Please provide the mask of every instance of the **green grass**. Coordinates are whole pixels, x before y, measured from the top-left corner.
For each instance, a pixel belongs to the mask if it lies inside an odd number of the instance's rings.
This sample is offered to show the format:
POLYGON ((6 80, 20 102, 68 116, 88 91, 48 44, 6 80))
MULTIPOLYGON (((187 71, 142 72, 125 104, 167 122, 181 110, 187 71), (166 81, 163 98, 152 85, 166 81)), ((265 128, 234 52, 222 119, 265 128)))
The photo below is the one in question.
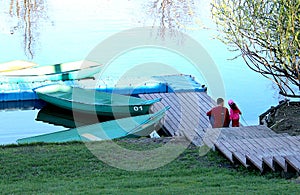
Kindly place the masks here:
MULTIPOLYGON (((70 143, 68 144, 42 144, 15 146, 4 146, 0 148, 0 185, 1 193, 8 194, 200 194, 202 193, 213 194, 297 194, 300 189, 300 185, 292 180, 286 180, 275 174, 270 174, 261 176, 257 171, 251 171, 241 168, 232 168, 226 160, 215 152, 210 152, 205 156, 200 157, 198 148, 194 147, 190 147, 176 159, 167 165, 154 170, 142 171, 127 171, 118 169, 110 166, 97 159, 87 148, 83 143, 70 143)), ((118 141, 118 145, 131 149, 143 150, 152 149, 161 145, 153 143, 129 143, 118 141)))

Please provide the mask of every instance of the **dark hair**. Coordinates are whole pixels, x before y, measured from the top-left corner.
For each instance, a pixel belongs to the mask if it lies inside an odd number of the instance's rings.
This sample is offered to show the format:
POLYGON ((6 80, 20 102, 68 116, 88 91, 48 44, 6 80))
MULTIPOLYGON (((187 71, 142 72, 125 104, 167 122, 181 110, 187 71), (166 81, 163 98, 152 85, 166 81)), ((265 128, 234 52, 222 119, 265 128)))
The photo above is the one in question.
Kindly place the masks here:
POLYGON ((237 110, 238 108, 236 104, 234 103, 230 104, 229 105, 232 110, 237 110))
POLYGON ((217 100, 217 104, 220 104, 224 102, 223 98, 218 98, 217 100))

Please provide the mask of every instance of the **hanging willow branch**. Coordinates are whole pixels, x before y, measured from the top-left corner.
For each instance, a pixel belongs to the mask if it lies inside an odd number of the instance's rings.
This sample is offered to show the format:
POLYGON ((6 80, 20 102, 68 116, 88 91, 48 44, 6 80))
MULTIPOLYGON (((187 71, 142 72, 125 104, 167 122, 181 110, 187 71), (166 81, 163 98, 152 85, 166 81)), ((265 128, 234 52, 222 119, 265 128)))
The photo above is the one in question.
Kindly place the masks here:
POLYGON ((219 37, 219 39, 241 53, 243 58, 248 66, 253 70, 272 80, 277 85, 280 92, 283 96, 292 97, 300 97, 300 54, 299 50, 300 46, 300 0, 289 1, 283 0, 213 0, 212 7, 212 11, 213 17, 218 26, 218 29, 223 33, 219 37))

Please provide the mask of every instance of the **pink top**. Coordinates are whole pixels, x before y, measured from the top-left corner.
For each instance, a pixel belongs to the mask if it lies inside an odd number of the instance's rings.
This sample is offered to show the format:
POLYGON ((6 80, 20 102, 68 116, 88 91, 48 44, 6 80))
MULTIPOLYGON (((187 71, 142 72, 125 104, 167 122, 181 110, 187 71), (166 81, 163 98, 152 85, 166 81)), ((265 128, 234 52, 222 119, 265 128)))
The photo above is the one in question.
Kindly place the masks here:
POLYGON ((240 110, 238 109, 232 110, 234 109, 230 109, 230 120, 237 120, 241 117, 238 115, 242 114, 240 110))

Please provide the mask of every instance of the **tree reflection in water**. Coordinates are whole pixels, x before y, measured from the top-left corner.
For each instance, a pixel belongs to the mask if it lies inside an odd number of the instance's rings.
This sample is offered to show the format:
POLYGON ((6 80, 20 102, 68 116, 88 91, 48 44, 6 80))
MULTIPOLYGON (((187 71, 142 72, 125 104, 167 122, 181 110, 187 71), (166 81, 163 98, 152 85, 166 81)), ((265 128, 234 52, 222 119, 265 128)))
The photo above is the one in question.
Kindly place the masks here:
MULTIPOLYGON (((194 0, 147 0, 146 3, 141 1, 141 3, 146 10, 149 10, 146 12, 146 20, 151 22, 153 26, 160 26, 160 30, 159 35, 163 37, 168 33, 176 35, 177 30, 183 30, 190 29, 191 26, 196 25, 199 29, 199 26, 195 20, 197 17, 194 0)), ((32 59, 34 56, 36 43, 38 43, 39 31, 42 27, 42 24, 48 19, 47 10, 46 0, 10 0, 9 14, 13 19, 17 21, 17 25, 11 26, 11 34, 15 34, 17 31, 22 34, 24 38, 23 43, 24 51, 27 56, 32 59)))
POLYGON ((196 16, 195 11, 195 5, 193 0, 152 0, 147 5, 148 8, 150 8, 150 14, 148 14, 154 18, 153 26, 159 25, 161 29, 161 36, 164 36, 167 31, 175 32, 175 30, 185 30, 189 28, 187 26, 193 25, 195 24, 194 20, 196 16))
POLYGON ((23 40, 23 44, 25 55, 32 59, 34 56, 34 47, 38 39, 39 33, 38 31, 40 27, 41 20, 46 20, 47 18, 45 2, 44 0, 11 0, 10 4, 9 13, 11 17, 16 19, 17 21, 17 26, 11 27, 10 33, 13 34, 17 31, 21 31, 19 32, 23 34, 24 39, 23 40))

